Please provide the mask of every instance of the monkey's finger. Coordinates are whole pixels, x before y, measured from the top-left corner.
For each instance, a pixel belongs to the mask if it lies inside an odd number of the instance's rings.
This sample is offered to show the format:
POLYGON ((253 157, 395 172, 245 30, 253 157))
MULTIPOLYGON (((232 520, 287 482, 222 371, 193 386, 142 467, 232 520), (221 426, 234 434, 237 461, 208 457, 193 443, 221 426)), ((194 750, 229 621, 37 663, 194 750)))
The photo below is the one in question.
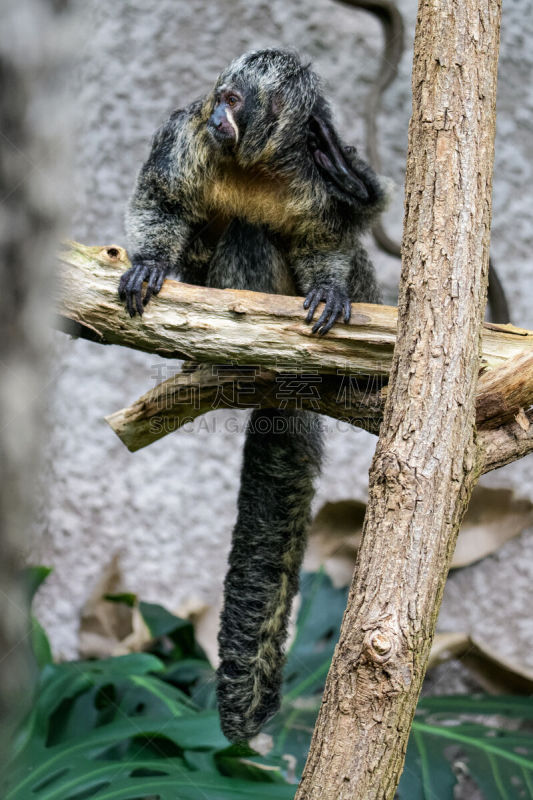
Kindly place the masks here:
POLYGON ((319 336, 323 336, 329 331, 330 331, 342 312, 342 306, 337 302, 334 307, 329 309, 329 316, 327 322, 324 322, 318 333, 319 336))
POLYGON ((325 309, 318 322, 319 332, 318 330, 319 335, 325 335, 331 328, 336 321, 345 311, 345 302, 339 292, 333 288, 328 292, 325 309))
POLYGON ((120 299, 125 300, 126 298, 126 288, 132 273, 136 268, 132 267, 122 274, 119 284, 118 292, 120 299))
POLYGON ((329 332, 329 331, 333 325, 337 320, 342 311, 342 307, 337 307, 331 314, 327 322, 324 324, 319 332, 319 335, 322 336, 329 332))
POLYGON ((142 314, 142 303, 137 297, 142 293, 142 286, 146 273, 146 267, 141 264, 136 267, 132 268, 132 273, 125 288, 127 309, 131 317, 135 316, 136 310, 141 314, 142 314), (139 303, 141 307, 139 312, 139 303))
POLYGON ((312 330, 313 333, 319 332, 320 329, 325 322, 328 317, 331 313, 331 308, 330 304, 326 302, 325 307, 321 315, 313 327, 312 330))
POLYGON ((140 316, 142 316, 144 310, 142 296, 143 280, 142 275, 139 279, 138 284, 134 293, 135 303, 136 309, 140 316))
POLYGON ((146 306, 152 296, 158 294, 161 288, 165 278, 165 274, 163 270, 157 269, 153 269, 150 275, 146 292, 143 303, 146 306))
POLYGON ((326 293, 322 287, 318 287, 310 290, 305 299, 303 304, 304 308, 308 308, 310 304, 314 304, 315 310, 317 304, 322 300, 326 300, 326 293))
POLYGON ((128 294, 134 288, 137 276, 141 268, 138 264, 137 266, 134 266, 127 271, 123 277, 124 281, 124 285, 123 288, 124 294, 128 294))
POLYGON ((152 272, 149 279, 145 295, 143 301, 143 305, 146 306, 153 294, 157 294, 156 288, 157 274, 156 272, 152 272))
POLYGON ((154 289, 154 294, 158 294, 161 289, 166 277, 166 272, 165 270, 161 270, 158 274, 155 288, 154 289))
MULTIPOLYGON (((306 318, 307 323, 311 322, 318 305, 321 301, 323 299, 322 295, 322 291, 318 290, 311 293, 307 296, 306 301, 309 300, 310 306, 308 314, 306 318)), ((304 301, 304 308, 307 307, 304 301)))
POLYGON ((125 297, 126 301, 126 307, 130 317, 134 317, 136 312, 133 303, 133 288, 131 284, 132 279, 131 276, 124 290, 125 297))
POLYGON ((138 275, 141 274, 144 268, 142 265, 138 264, 130 268, 125 274, 123 278, 127 279, 124 286, 124 292, 126 293, 130 292, 134 290, 137 282, 138 275))
POLYGON ((135 309, 133 305, 133 296, 130 292, 126 292, 126 307, 130 317, 134 317, 136 312, 135 313, 135 309))
POLYGON ((126 294, 126 304, 130 317, 134 317, 136 313, 135 294, 134 289, 129 289, 126 294))
POLYGON ((351 303, 349 299, 345 300, 343 305, 344 313, 344 322, 347 323, 350 321, 351 315, 351 303))

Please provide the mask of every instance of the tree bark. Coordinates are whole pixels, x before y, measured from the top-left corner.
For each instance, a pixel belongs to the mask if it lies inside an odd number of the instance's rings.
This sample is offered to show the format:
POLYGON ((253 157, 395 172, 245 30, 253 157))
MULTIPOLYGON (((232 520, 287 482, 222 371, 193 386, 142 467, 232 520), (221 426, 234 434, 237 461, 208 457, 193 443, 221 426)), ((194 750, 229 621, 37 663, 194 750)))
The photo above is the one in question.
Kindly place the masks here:
POLYGON ((515 420, 495 430, 484 431, 478 434, 478 439, 480 455, 483 465, 483 472, 487 472, 504 466, 533 452, 533 411, 526 412, 522 409, 515 420))
POLYGON ((379 388, 380 379, 373 377, 308 374, 277 373, 265 370, 230 368, 204 364, 192 371, 178 374, 150 390, 130 406, 107 416, 105 420, 130 451, 134 452, 189 424, 202 415, 221 408, 230 408, 242 410, 256 408, 289 408, 306 409, 324 414, 377 434, 382 418, 386 387, 379 388))
MULTIPOLYGON (((377 434, 381 424, 388 389, 382 377, 344 374, 339 376, 314 373, 279 373, 263 369, 230 367, 202 364, 173 376, 147 392, 131 405, 107 416, 106 421, 132 453, 191 423, 202 415, 221 408, 245 409, 258 408, 300 408, 318 412, 377 434)), ((529 422, 524 410, 533 405, 533 353, 526 350, 523 354, 513 357, 499 368, 485 372, 479 381, 476 402, 476 422, 479 433, 507 426, 518 418, 522 425, 516 424, 521 433, 529 433, 529 422)), ((529 450, 524 445, 524 437, 520 436, 521 445, 514 448, 515 458, 523 457, 529 450)), ((481 471, 492 469, 488 461, 481 471)), ((480 443, 486 441, 481 435, 480 443)))
MULTIPOLYGON (((57 325, 66 332, 104 344, 118 344, 169 358, 183 358, 214 363, 262 366, 275 370, 316 371, 320 373, 339 374, 387 375, 390 369, 396 336, 397 308, 378 305, 352 304, 352 317, 349 324, 337 323, 324 338, 311 334, 311 326, 306 324, 302 298, 226 289, 222 290, 190 285, 167 279, 159 295, 151 300, 142 317, 130 318, 117 294, 120 275, 130 264, 125 250, 117 245, 89 247, 73 241, 60 257, 60 284, 57 290, 56 307, 58 315, 57 325)), ((533 352, 533 333, 513 326, 485 323, 481 369, 493 369, 525 351, 533 352)))
POLYGON ((475 400, 487 279, 500 10, 499 0, 420 0, 415 43, 413 74, 413 113, 410 125, 398 332, 382 428, 370 474, 369 502, 358 561, 339 640, 328 677, 307 763, 295 800, 374 800, 393 797, 402 769, 409 732, 427 662, 443 590, 459 524, 480 471, 475 438, 475 400))
MULTIPOLYGON (((250 408, 279 406, 286 398, 283 373, 296 371, 298 382, 296 401, 303 407, 338 418, 377 434, 380 427, 387 388, 379 388, 389 375, 391 349, 396 338, 397 308, 354 303, 350 325, 336 325, 325 340, 311 335, 302 318, 302 299, 233 290, 218 290, 166 281, 160 296, 153 299, 141 320, 129 318, 117 296, 118 277, 129 264, 126 251, 117 245, 91 247, 72 242, 62 255, 56 306, 58 328, 102 344, 115 343, 172 358, 183 357, 208 358, 210 362, 191 372, 175 375, 138 399, 135 403, 105 418, 129 449, 135 452, 207 412, 220 407, 250 408), (239 372, 216 366, 228 363, 259 366, 239 372), (317 391, 301 389, 307 380, 317 391)), ((484 473, 522 457, 533 450, 532 435, 525 411, 519 425, 514 421, 519 411, 532 403, 533 332, 512 326, 485 323, 477 410, 478 424, 496 429, 479 433, 484 473)))

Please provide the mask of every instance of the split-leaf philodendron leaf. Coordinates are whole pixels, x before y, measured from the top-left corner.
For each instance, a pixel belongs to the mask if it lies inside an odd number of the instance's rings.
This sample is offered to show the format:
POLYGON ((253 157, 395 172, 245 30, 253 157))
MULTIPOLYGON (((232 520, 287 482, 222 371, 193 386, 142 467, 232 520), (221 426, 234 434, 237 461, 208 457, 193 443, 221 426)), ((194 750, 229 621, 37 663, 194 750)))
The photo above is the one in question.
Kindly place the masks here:
MULTIPOLYGON (((191 626, 155 604, 140 604, 146 623, 156 638, 152 651, 105 659, 55 664, 40 656, 41 670, 33 707, 14 740, 12 764, 1 796, 6 800, 254 800, 292 800, 303 767, 346 600, 346 590, 334 588, 324 572, 303 575, 298 623, 287 657, 283 706, 265 730, 272 737, 272 748, 266 757, 245 746, 230 745, 220 730, 214 699, 214 673, 194 638, 191 626)), ((530 800, 533 796, 533 703, 530 697, 432 697, 421 700, 414 721, 403 775, 397 794, 398 800, 453 800, 459 788, 463 797, 483 796, 487 800, 530 800)), ((48 572, 29 574, 32 593, 48 572)), ((50 650, 44 633, 39 638, 41 654, 50 650)))

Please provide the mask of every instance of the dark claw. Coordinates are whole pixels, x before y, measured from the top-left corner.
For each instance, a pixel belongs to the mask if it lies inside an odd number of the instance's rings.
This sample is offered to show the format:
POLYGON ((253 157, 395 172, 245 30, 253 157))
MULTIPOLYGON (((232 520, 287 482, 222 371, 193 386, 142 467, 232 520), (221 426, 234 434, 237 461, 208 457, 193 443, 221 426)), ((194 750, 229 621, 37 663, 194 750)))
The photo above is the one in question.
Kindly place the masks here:
POLYGON ((121 300, 125 300, 126 294, 126 288, 131 270, 129 270, 122 274, 120 280, 118 292, 121 300))
POLYGON ((310 290, 304 301, 304 308, 310 308, 305 322, 311 322, 319 302, 324 301, 325 305, 323 310, 319 318, 313 326, 312 332, 317 333, 322 336, 326 334, 341 315, 346 323, 349 321, 351 313, 351 306, 349 298, 345 290, 339 286, 334 284, 322 284, 310 290))
POLYGON ((331 304, 333 300, 330 293, 329 292, 325 302, 324 310, 321 315, 313 327, 312 332, 314 333, 319 332, 322 327, 332 312, 331 304))
POLYGON ((142 290, 143 280, 145 276, 146 269, 141 264, 136 270, 129 281, 127 289, 127 301, 129 313, 133 317, 138 310, 140 315, 142 315, 142 290))
POLYGON ((134 294, 136 309, 140 316, 142 316, 144 310, 142 298, 142 279, 139 286, 134 294))
POLYGON ((331 328, 337 319, 340 312, 337 307, 330 315, 327 321, 323 323, 321 327, 317 330, 318 336, 324 336, 331 328))
POLYGON ((338 307, 330 317, 327 323, 323 327, 319 334, 323 336, 326 334, 337 320, 342 313, 342 307, 338 307))
POLYGON ((341 309, 338 305, 334 306, 333 310, 328 309, 326 304, 326 308, 321 316, 321 317, 314 327, 312 332, 317 332, 319 336, 324 336, 332 327, 341 312, 341 309), (328 318, 326 323, 326 317, 328 318))
POLYGON ((345 300, 344 305, 344 321, 345 323, 349 323, 351 316, 351 304, 350 300, 345 300))
POLYGON ((158 270, 154 269, 150 275, 146 292, 143 302, 144 306, 148 303, 151 297, 158 294, 163 284, 165 277, 165 273, 163 269, 158 270))
POLYGON ((310 305, 309 311, 305 321, 308 323, 310 323, 313 317, 317 307, 322 298, 320 290, 312 290, 308 295, 304 303, 304 308, 306 308, 310 305))
POLYGON ((118 292, 121 299, 125 302, 128 313, 133 318, 137 312, 141 317, 145 306, 153 295, 159 293, 167 273, 166 265, 142 262, 136 263, 121 276, 118 292), (148 284, 145 295, 143 300, 143 284, 146 280, 148 284))

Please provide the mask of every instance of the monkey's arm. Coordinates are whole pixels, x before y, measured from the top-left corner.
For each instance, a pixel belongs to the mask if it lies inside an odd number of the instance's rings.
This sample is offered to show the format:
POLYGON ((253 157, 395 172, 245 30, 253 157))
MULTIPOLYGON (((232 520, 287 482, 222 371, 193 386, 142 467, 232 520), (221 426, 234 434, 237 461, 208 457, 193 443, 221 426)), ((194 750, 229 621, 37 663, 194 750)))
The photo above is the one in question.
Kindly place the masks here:
POLYGON ((169 198, 151 165, 150 159, 142 169, 126 212, 126 226, 129 254, 132 267, 122 275, 119 286, 119 295, 126 303, 130 315, 142 315, 143 309, 153 294, 157 294, 169 272, 175 270, 188 238, 190 227, 181 214, 179 204, 169 198), (148 285, 143 299, 142 293, 145 280, 148 285))
POLYGON ((321 300, 325 303, 324 309, 312 329, 314 333, 325 335, 340 316, 348 323, 351 313, 351 302, 382 303, 381 295, 374 268, 366 250, 357 239, 348 254, 343 250, 331 252, 309 251, 301 253, 292 261, 299 285, 306 296, 304 308, 309 309, 306 321, 310 323, 321 300))
POLYGON ((291 260, 298 284, 305 297, 304 308, 309 309, 306 321, 310 323, 320 302, 324 300, 325 306, 322 313, 312 328, 313 333, 326 334, 341 315, 345 322, 349 321, 351 312, 350 301, 349 283, 351 268, 351 259, 349 254, 341 250, 324 252, 317 249, 307 250, 293 255, 291 260))
POLYGON ((344 145, 332 124, 328 107, 323 100, 319 100, 310 119, 307 139, 312 161, 326 189, 329 203, 317 214, 321 224, 325 226, 323 238, 316 234, 307 239, 297 256, 291 259, 301 290, 306 296, 304 307, 309 310, 306 322, 311 322, 319 303, 324 300, 325 306, 312 331, 324 335, 341 315, 346 323, 350 318, 350 302, 353 298, 354 271, 361 273, 361 287, 367 278, 375 287, 373 268, 357 237, 383 208, 386 202, 385 193, 377 176, 370 166, 359 157, 355 148, 344 145), (310 238, 316 240, 312 251, 310 238))
POLYGON ((190 212, 185 206, 183 199, 184 170, 189 162, 187 148, 193 104, 185 109, 176 110, 154 135, 150 155, 140 170, 135 188, 127 207, 125 221, 129 255, 133 266, 122 277, 119 288, 120 297, 125 300, 130 315, 140 314, 152 295, 158 293, 168 273, 177 270, 180 259, 190 236, 191 228, 190 212), (142 293, 144 280, 148 285, 143 299, 142 293))

